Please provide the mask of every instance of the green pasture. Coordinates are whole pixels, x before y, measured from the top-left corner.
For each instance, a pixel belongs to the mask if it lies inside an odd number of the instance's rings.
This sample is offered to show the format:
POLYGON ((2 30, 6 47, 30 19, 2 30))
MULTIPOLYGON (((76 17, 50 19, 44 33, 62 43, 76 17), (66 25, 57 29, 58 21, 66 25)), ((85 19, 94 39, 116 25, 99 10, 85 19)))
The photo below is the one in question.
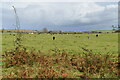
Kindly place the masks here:
MULTIPOLYGON (((102 53, 100 54, 109 53, 117 53, 118 51, 118 33, 101 33, 100 32, 99 37, 94 36, 97 34, 94 33, 92 34, 63 34, 64 35, 60 34, 53 34, 55 35, 47 34, 22 34, 22 45, 26 47, 26 48, 30 50, 33 49, 39 50, 44 53, 51 54, 55 52, 56 51, 67 51, 65 52, 76 54, 76 53, 79 54, 83 52, 82 47, 92 50, 92 52, 97 53, 102 53), (53 38, 54 35, 56 38, 55 40, 51 39, 53 38), (89 39, 88 40, 88 35, 91 38, 89 39)), ((15 36, 12 35, 15 33, 3 33, 2 36, 2 52, 7 51, 15 48, 14 44, 15 36)))

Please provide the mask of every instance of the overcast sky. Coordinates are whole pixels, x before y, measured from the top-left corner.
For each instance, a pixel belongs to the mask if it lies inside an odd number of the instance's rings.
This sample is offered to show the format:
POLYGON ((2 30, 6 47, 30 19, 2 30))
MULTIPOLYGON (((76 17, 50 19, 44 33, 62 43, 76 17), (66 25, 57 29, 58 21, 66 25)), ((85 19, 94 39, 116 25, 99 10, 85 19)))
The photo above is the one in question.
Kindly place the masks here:
POLYGON ((0 13, 1 16, 2 14, 2 27, 6 29, 15 29, 15 15, 12 7, 13 5, 16 7, 20 22, 21 26, 21 29, 37 30, 41 30, 44 28, 48 28, 48 30, 58 30, 73 31, 98 30, 110 30, 112 29, 111 25, 116 25, 117 27, 118 21, 118 3, 116 2, 66 2, 68 3, 64 2, 26 2, 4 2, 0 8, 1 10, 2 8, 2 13, 0 13))

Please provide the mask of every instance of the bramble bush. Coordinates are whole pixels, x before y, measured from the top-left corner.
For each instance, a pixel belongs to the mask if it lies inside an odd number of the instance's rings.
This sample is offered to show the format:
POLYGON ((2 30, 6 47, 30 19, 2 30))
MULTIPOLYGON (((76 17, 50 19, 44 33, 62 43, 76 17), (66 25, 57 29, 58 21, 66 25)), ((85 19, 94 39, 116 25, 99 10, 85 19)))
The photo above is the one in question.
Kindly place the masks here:
POLYGON ((80 78, 117 78, 118 76, 117 63, 119 63, 115 60, 113 60, 114 56, 109 54, 96 54, 91 52, 93 51, 83 48, 81 48, 85 51, 82 55, 80 54, 70 54, 66 52, 60 52, 50 55, 46 55, 41 52, 33 50, 31 51, 26 51, 28 50, 24 47, 20 48, 17 51, 15 50, 8 51, 6 52, 2 55, 3 57, 4 64, 3 65, 3 78, 77 78, 75 77, 80 78), (12 69, 12 71, 7 70, 9 71, 4 72, 4 69, 12 69))

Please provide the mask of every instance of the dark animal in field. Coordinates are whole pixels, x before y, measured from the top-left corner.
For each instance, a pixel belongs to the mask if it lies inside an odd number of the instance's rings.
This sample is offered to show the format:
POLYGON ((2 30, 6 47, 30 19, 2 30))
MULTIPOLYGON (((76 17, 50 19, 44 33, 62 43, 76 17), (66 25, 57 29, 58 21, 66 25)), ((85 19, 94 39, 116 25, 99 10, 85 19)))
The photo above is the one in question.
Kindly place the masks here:
POLYGON ((98 33, 96 36, 97 37, 99 37, 98 33))
POLYGON ((55 37, 53 35, 53 40, 55 40, 55 37))
POLYGON ((90 39, 89 35, 88 38, 89 39, 90 39))

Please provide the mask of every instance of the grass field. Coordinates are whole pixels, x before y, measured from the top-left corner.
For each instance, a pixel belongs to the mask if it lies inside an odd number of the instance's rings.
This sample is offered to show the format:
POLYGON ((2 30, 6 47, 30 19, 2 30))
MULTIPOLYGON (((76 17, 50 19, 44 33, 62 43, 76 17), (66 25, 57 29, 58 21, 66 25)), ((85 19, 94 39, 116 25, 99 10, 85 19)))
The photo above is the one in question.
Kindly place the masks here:
POLYGON ((5 58, 6 62, 3 68, 3 77, 7 77, 11 78, 15 77, 19 77, 23 76, 23 78, 40 77, 46 78, 47 77, 52 78, 50 77, 55 77, 59 78, 60 77, 65 78, 63 77, 72 78, 85 78, 89 77, 87 78, 111 78, 116 77, 117 68, 116 67, 118 51, 118 33, 100 33, 98 38, 97 36, 96 38, 96 34, 63 34, 65 35, 59 34, 53 34, 55 35, 47 34, 22 34, 22 45, 26 48, 25 50, 17 51, 11 50, 15 48, 14 43, 15 38, 14 33, 3 33, 2 36, 2 52, 6 55, 3 57, 3 61, 5 58), (55 38, 57 39, 53 40, 53 36, 57 37, 55 38), (113 57, 109 55, 114 55, 115 53, 115 56, 113 57), (87 39, 89 35, 90 39, 87 39), (32 52, 29 51, 34 51, 32 52))
MULTIPOLYGON (((117 53, 118 51, 118 33, 111 33, 105 34, 107 33, 103 33, 99 34, 99 37, 94 36, 97 34, 68 34, 70 35, 63 34, 65 35, 58 34, 52 35, 48 34, 23 34, 22 37, 22 45, 30 49, 34 49, 33 48, 37 50, 40 50, 46 53, 52 53, 52 50, 56 49, 62 51, 64 51, 65 49, 66 52, 73 53, 77 54, 82 52, 81 46, 82 47, 84 47, 92 50, 93 52, 98 53, 103 53, 103 54, 108 52, 113 53, 117 53), (56 38, 56 40, 52 40, 52 37, 55 36, 56 38), (90 38, 89 40, 87 36, 90 36, 90 38)), ((13 49, 14 48, 14 44, 15 36, 14 37, 12 33, 10 36, 10 33, 4 33, 2 36, 2 48, 3 52, 7 50, 13 49)))

